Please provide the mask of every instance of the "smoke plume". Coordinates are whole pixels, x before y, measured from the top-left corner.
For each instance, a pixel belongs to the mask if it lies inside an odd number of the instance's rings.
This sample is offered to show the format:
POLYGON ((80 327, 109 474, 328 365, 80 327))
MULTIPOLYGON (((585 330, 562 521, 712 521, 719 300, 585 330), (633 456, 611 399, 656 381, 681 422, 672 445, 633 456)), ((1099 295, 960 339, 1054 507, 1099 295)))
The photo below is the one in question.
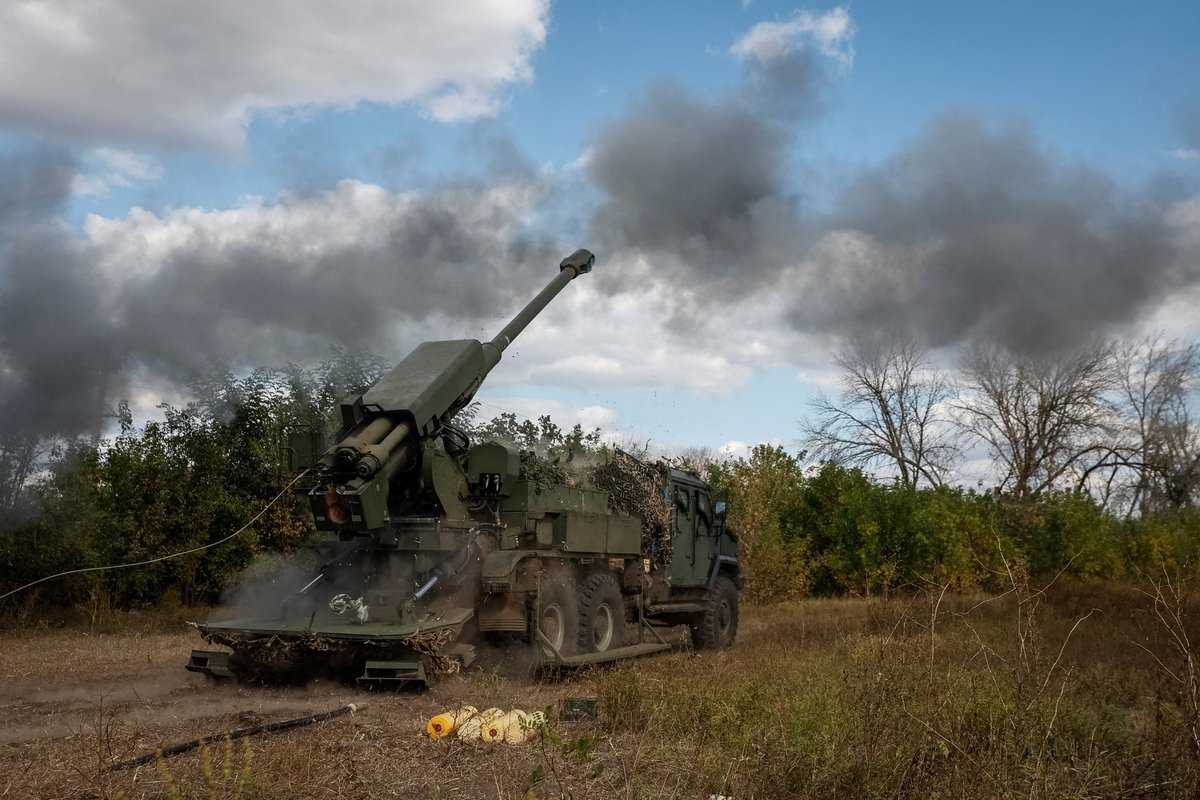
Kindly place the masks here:
POLYGON ((604 197, 592 220, 592 237, 610 251, 629 249, 684 263, 700 277, 710 279, 757 272, 779 259, 778 244, 789 239, 796 225, 796 201, 786 193, 781 166, 789 139, 784 130, 742 106, 709 103, 695 98, 673 81, 655 83, 629 116, 610 122, 600 133, 589 163, 589 175, 604 197))
POLYGON ((699 98, 676 81, 663 79, 653 82, 628 113, 602 127, 594 143, 588 165, 589 176, 602 198, 591 219, 592 240, 607 252, 634 252, 645 256, 660 270, 688 278, 684 284, 721 282, 713 294, 722 297, 758 288, 794 257, 805 240, 806 224, 801 215, 801 196, 790 179, 794 172, 791 160, 799 124, 818 115, 838 70, 852 62, 854 27, 845 8, 838 8, 819 16, 803 11, 789 20, 759 24, 733 45, 729 53, 742 62, 741 80, 714 99, 699 98))
MULTIPOLYGON (((829 334, 906 331, 940 347, 984 336, 1020 351, 1053 351, 1130 321, 1200 277, 1200 209, 1163 181, 1143 194, 1124 189, 1102 171, 1045 147, 1028 124, 992 125, 965 111, 936 117, 907 148, 851 178, 826 210, 805 207, 796 169, 804 164, 799 135, 821 110, 837 73, 852 63, 853 26, 845 9, 756 26, 730 50, 745 70, 730 90, 707 98, 668 78, 653 82, 625 115, 601 125, 584 162, 597 202, 591 207, 589 247, 607 264, 648 264, 658 285, 609 279, 595 285, 600 292, 632 285, 684 324, 712 318, 713 307, 768 295, 795 332, 829 334)), ((353 181, 319 183, 272 202, 219 211, 183 208, 156 215, 136 208, 123 219, 88 218, 81 233, 61 221, 76 175, 70 156, 52 149, 18 152, 0 159, 0 434, 73 434, 97 432, 103 405, 125 395, 133 371, 172 383, 213 368, 307 362, 333 344, 396 352, 397 323, 463 330, 523 301, 567 249, 556 243, 580 207, 568 175, 541 170, 493 128, 480 126, 466 142, 478 155, 488 182, 446 184, 418 195, 353 181)), ((638 375, 636 359, 617 353, 601 365, 603 375, 638 375)), ((656 350, 664 362, 682 363, 695 352, 677 356, 669 342, 656 350)), ((395 150, 393 169, 412 169, 414 152, 395 150)), ((1185 119, 1188 148, 1200 141, 1195 114, 1185 119)), ((596 375, 598 359, 580 354, 575 360, 596 375)))
POLYGON ((35 149, 0 161, 0 436, 25 436, 59 432, 92 432, 98 423, 111 377, 119 366, 121 355, 104 300, 104 284, 88 266, 85 249, 57 218, 66 198, 74 172, 71 160, 61 151, 35 149))
POLYGON ((133 369, 172 384, 213 368, 306 363, 332 345, 392 350, 397 322, 435 321, 457 328, 509 305, 556 264, 562 249, 522 230, 520 215, 538 203, 541 190, 529 181, 515 180, 486 187, 455 186, 420 195, 396 193, 348 180, 329 190, 270 204, 217 212, 183 209, 160 218, 136 208, 126 219, 89 218, 82 236, 60 221, 75 169, 61 152, 18 153, 0 162, 0 421, 0 434, 44 435, 98 433, 105 404, 125 395, 125 376, 133 369))
MULTIPOLYGON (((953 346, 979 336, 1020 352, 1053 352, 1138 320, 1170 293, 1198 282, 1200 265, 1179 224, 1179 191, 1160 175, 1142 193, 1119 186, 1106 172, 1045 147, 1027 122, 994 125, 967 111, 947 111, 930 122, 914 142, 879 165, 854 174, 827 210, 804 214, 789 174, 797 132, 783 103, 761 103, 763 86, 792 96, 793 104, 813 103, 828 79, 803 52, 788 51, 785 59, 753 59, 739 88, 719 103, 699 99, 674 82, 657 81, 627 115, 602 127, 589 161, 589 175, 602 196, 592 219, 593 241, 630 262, 644 260, 681 295, 679 317, 707 318, 706 306, 768 291, 785 299, 789 324, 798 332, 840 335, 905 332, 932 346, 953 346), (807 63, 802 79, 780 80, 780 75, 807 63)), ((775 53, 759 40, 756 53, 775 53)))
POLYGON ((877 168, 861 173, 844 192, 828 222, 829 232, 806 260, 809 290, 795 300, 793 321, 804 328, 846 332, 907 330, 936 346, 951 345, 980 335, 1022 352, 1051 351, 1077 344, 1109 327, 1129 322, 1169 291, 1197 280, 1196 264, 1182 264, 1164 207, 1121 189, 1102 171, 1066 158, 1041 145, 1027 123, 992 129, 966 112, 946 112, 929 124, 915 142, 877 168))

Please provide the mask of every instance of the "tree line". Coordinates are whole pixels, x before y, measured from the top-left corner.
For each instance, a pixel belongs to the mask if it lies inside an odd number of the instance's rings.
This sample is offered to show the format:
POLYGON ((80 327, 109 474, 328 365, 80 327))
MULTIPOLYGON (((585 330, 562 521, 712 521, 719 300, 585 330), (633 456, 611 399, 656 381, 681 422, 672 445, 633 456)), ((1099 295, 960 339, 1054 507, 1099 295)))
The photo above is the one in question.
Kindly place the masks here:
MULTIPOLYGON (((313 367, 288 366, 277 370, 259 369, 243 377, 221 370, 194 379, 190 387, 195 400, 182 409, 161 406, 162 418, 135 428, 127 405, 118 406, 119 433, 109 438, 41 443, 22 452, 42 453, 41 463, 25 464, 14 456, 13 441, 3 442, 9 488, 0 512, 0 595, 54 573, 137 562, 210 545, 237 530, 285 490, 293 476, 282 465, 281 432, 288 426, 304 426, 325 441, 339 428, 338 406, 343 396, 367 389, 384 371, 385 363, 375 354, 334 349, 327 360, 313 367)), ((286 495, 243 533, 216 547, 132 569, 86 572, 61 578, 10 598, 8 608, 98 602, 126 608, 168 603, 213 603, 259 553, 291 553, 311 531, 307 508, 298 497, 286 495)))
MULTIPOLYGON (((1007 587, 1014 571, 1119 578, 1193 563, 1200 534, 1200 449, 1191 415, 1200 361, 1196 348, 1154 338, 1131 345, 1094 344, 1055 359, 1026 359, 983 346, 966 352, 954 380, 909 340, 855 341, 836 357, 842 392, 817 399, 804 429, 806 451, 762 444, 739 458, 698 451, 667 454, 677 465, 698 471, 730 505, 729 523, 738 531, 750 597, 764 603, 810 595, 885 593, 932 584, 960 589, 1007 587), (951 479, 971 448, 989 453, 990 485, 965 486, 951 479)), ((307 506, 289 494, 240 535, 212 548, 283 492, 293 476, 281 466, 281 430, 304 425, 326 442, 337 428, 340 399, 369 387, 384 371, 384 362, 369 352, 334 352, 319 366, 256 371, 244 377, 220 371, 192 382, 195 401, 181 409, 163 407, 163 418, 135 428, 126 406, 118 407, 119 432, 108 438, 54 442, 0 439, 0 514, 0 594, 57 572, 149 560, 202 546, 196 553, 127 570, 83 572, 48 583, 4 601, 5 611, 96 601, 120 607, 214 602, 258 554, 291 553, 310 533, 307 506)), ((611 447, 599 430, 563 429, 547 417, 525 421, 509 413, 481 421, 474 406, 455 419, 475 440, 500 439, 542 456, 527 465, 550 483, 565 480, 576 462, 606 457, 611 447)))

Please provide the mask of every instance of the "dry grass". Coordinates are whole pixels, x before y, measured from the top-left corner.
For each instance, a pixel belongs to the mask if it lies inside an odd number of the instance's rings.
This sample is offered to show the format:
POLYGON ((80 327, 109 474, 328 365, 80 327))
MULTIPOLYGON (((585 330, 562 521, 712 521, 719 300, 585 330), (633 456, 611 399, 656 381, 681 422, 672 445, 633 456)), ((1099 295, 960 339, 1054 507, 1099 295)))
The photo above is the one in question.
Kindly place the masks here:
POLYGON ((4 683, 51 678, 56 682, 77 678, 87 679, 102 675, 117 678, 137 677, 150 674, 158 674, 168 667, 177 667, 180 651, 185 653, 197 643, 194 632, 189 629, 168 634, 149 635, 140 633, 97 633, 56 630, 32 637, 13 632, 0 633, 0 678, 4 683))
POLYGON ((447 681, 426 692, 363 692, 322 684, 302 689, 255 689, 208 685, 180 668, 195 640, 185 634, 95 635, 61 632, 0 636, 6 742, 0 743, 0 797, 92 798, 181 796, 207 798, 509 798, 544 797, 705 798, 713 793, 742 798, 813 797, 1192 797, 1200 787, 1199 719, 1188 641, 1198 641, 1191 600, 1160 585, 1057 584, 1042 594, 1016 581, 1014 591, 1002 597, 949 595, 936 586, 904 599, 811 600, 777 607, 744 609, 739 644, 722 653, 676 653, 543 683, 483 670, 447 681), (543 708, 574 696, 599 696, 602 716, 593 723, 556 722, 542 747, 477 746, 424 738, 427 717, 455 705, 543 708), (366 700, 368 710, 323 724, 250 740, 249 750, 218 745, 129 772, 107 773, 107 765, 178 741, 366 700))

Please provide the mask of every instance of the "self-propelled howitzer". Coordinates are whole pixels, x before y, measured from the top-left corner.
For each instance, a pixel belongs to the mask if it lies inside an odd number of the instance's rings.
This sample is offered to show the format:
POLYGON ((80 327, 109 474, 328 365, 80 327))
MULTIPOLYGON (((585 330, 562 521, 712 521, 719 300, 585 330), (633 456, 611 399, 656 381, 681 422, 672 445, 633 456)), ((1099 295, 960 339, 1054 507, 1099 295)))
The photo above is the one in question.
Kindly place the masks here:
POLYGON ((732 641, 737 624, 737 590, 741 584, 735 539, 724 527, 723 504, 712 504, 708 488, 693 475, 676 470, 656 471, 651 493, 672 523, 650 543, 641 519, 612 513, 605 491, 549 484, 522 475, 519 451, 495 441, 472 445, 453 419, 469 403, 506 348, 571 280, 592 270, 594 255, 581 249, 562 261, 557 276, 490 341, 460 340, 424 342, 360 396, 348 398, 341 405, 343 426, 334 443, 308 468, 306 492, 321 539, 312 546, 319 556, 309 576, 268 602, 243 603, 230 619, 197 625, 205 640, 233 651, 194 651, 187 668, 216 677, 292 682, 329 674, 362 681, 424 681, 471 664, 478 641, 507 637, 531 644, 537 656, 560 664, 604 660, 665 649, 664 640, 642 641, 649 624, 690 624, 696 646, 724 646, 732 641), (640 622, 636 641, 626 645, 628 626, 640 622))

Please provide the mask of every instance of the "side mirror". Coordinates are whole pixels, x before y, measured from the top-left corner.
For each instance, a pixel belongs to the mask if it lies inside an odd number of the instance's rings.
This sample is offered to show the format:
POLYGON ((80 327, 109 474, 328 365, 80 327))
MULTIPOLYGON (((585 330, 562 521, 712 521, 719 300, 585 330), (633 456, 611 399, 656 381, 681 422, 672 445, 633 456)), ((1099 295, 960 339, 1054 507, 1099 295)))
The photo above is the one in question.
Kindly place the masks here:
POLYGON ((716 519, 718 523, 724 523, 727 509, 727 505, 725 501, 717 501, 714 505, 714 511, 716 519))

